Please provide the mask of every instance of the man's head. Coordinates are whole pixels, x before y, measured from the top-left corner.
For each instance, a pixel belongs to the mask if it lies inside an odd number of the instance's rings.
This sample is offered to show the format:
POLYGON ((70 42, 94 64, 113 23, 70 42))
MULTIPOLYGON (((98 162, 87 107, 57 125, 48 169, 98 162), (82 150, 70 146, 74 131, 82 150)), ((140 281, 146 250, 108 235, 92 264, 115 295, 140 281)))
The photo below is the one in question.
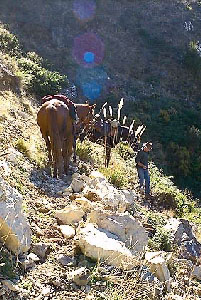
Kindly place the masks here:
POLYGON ((150 142, 146 142, 148 143, 144 143, 143 146, 143 150, 146 152, 148 152, 152 150, 152 143, 150 142))

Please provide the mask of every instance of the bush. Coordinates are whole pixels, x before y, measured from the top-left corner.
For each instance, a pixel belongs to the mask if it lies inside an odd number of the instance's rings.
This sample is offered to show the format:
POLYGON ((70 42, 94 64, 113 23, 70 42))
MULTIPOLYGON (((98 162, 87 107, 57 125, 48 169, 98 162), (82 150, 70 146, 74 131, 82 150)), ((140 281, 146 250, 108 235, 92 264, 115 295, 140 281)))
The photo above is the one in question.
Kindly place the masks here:
POLYGON ((53 72, 46 69, 42 67, 41 62, 41 61, 37 56, 32 53, 31 56, 33 59, 34 57, 34 61, 30 59, 30 54, 26 57, 27 58, 23 57, 18 60, 18 65, 21 71, 24 73, 25 77, 25 84, 27 88, 30 93, 34 93, 35 95, 40 97, 49 94, 54 94, 60 91, 63 87, 67 85, 68 81, 66 76, 62 75, 57 72, 53 72))
POLYGON ((172 141, 169 145, 169 161, 171 161, 171 168, 174 170, 175 174, 180 175, 184 177, 188 175, 190 172, 190 154, 187 148, 178 145, 173 142, 172 141))
POLYGON ((184 57, 183 62, 184 64, 189 70, 197 79, 201 79, 201 55, 200 51, 199 42, 195 41, 191 41, 193 42, 190 42, 188 49, 185 54, 184 57))
POLYGON ((19 42, 15 35, 14 35, 7 30, 4 25, 0 24, 0 49, 3 53, 8 54, 11 56, 15 56, 17 57, 21 56, 21 52, 19 42))
POLYGON ((149 246, 151 249, 159 251, 159 250, 166 251, 168 251, 167 252, 172 250, 172 243, 170 233, 171 232, 167 231, 161 227, 158 227, 156 233, 152 239, 149 239, 149 246))
POLYGON ((28 143, 22 139, 18 139, 16 142, 15 147, 16 145, 17 150, 24 154, 26 157, 30 158, 31 155, 30 152, 28 143))
POLYGON ((161 170, 159 171, 155 165, 151 164, 150 172, 153 191, 157 196, 158 200, 158 204, 159 204, 168 209, 173 209, 179 217, 181 217, 188 213, 192 211, 194 206, 194 202, 190 199, 190 197, 187 193, 183 192, 182 192, 175 186, 171 180, 171 177, 164 176, 161 170))
POLYGON ((105 168, 100 168, 100 172, 102 172, 104 176, 105 175, 109 182, 118 188, 126 187, 128 183, 128 178, 126 172, 122 169, 118 167, 112 166, 113 167, 105 168))
POLYGON ((85 142, 82 142, 82 143, 78 141, 76 144, 76 153, 79 157, 81 160, 88 161, 92 159, 92 155, 91 157, 92 152, 92 148, 91 143, 87 140, 83 141, 85 142))
POLYGON ((123 159, 127 160, 131 158, 132 156, 133 158, 134 153, 133 149, 128 145, 122 142, 123 143, 118 144, 118 146, 116 148, 118 153, 123 159))

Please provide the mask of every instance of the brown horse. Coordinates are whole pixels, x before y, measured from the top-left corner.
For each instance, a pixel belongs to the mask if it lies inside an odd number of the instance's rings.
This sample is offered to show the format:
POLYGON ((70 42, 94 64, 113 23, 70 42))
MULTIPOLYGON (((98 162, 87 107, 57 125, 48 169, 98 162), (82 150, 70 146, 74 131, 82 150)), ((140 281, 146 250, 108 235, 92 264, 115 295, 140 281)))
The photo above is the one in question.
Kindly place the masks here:
POLYGON ((89 103, 81 104, 76 104, 74 103, 64 95, 57 94, 55 95, 48 95, 43 97, 41 103, 42 104, 43 104, 47 101, 49 101, 53 99, 56 99, 62 101, 71 109, 72 106, 75 106, 76 112, 79 119, 78 126, 82 126, 83 124, 83 127, 89 126, 89 123, 93 120, 94 114, 94 110, 97 104, 89 105, 89 103))
POLYGON ((76 139, 79 135, 82 128, 86 132, 89 128, 94 116, 94 111, 96 104, 90 105, 88 104, 90 103, 80 104, 76 104, 74 103, 68 98, 64 95, 60 94, 55 94, 57 95, 47 95, 42 98, 41 103, 42 104, 53 99, 57 99, 65 103, 68 107, 70 111, 70 115, 73 120, 75 120, 77 115, 79 119, 78 123, 73 125, 73 133, 74 137, 73 146, 73 159, 75 163, 76 161, 76 139))
POLYGON ((54 177, 61 177, 63 173, 63 164, 64 166, 64 172, 67 173, 70 157, 72 153, 73 141, 73 123, 72 119, 69 114, 69 108, 61 101, 53 99, 44 103, 40 109, 37 115, 37 122, 40 127, 41 132, 42 136, 45 140, 48 152, 49 163, 53 162, 54 173, 53 171, 54 177))
POLYGON ((87 103, 85 104, 75 104, 76 110, 79 120, 77 125, 78 129, 81 125, 82 126, 86 129, 88 129, 90 124, 92 121, 94 117, 94 110, 96 106, 96 104, 90 105, 87 103))

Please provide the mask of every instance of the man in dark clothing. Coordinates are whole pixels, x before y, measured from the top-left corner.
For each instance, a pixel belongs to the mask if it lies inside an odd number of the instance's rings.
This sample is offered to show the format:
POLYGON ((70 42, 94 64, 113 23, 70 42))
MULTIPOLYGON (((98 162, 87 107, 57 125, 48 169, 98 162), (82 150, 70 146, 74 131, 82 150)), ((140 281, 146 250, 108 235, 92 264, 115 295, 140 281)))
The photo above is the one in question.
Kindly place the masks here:
POLYGON ((149 198, 150 196, 150 178, 148 170, 148 154, 152 149, 152 143, 148 142, 149 143, 145 143, 141 149, 137 154, 135 161, 136 161, 136 165, 138 173, 139 180, 140 186, 140 190, 143 191, 144 182, 145 180, 145 194, 146 198, 149 198))

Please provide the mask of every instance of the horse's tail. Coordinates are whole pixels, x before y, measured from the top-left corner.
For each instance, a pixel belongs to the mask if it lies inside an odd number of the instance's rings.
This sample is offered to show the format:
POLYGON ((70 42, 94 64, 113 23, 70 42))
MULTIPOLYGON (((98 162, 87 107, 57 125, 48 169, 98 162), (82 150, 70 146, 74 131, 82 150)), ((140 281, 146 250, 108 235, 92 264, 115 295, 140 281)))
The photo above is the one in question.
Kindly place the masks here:
POLYGON ((57 114, 56 110, 54 106, 53 105, 49 111, 49 133, 51 146, 52 154, 53 152, 54 161, 57 161, 60 155, 61 155, 61 151, 62 147, 60 133, 58 125, 57 114))

